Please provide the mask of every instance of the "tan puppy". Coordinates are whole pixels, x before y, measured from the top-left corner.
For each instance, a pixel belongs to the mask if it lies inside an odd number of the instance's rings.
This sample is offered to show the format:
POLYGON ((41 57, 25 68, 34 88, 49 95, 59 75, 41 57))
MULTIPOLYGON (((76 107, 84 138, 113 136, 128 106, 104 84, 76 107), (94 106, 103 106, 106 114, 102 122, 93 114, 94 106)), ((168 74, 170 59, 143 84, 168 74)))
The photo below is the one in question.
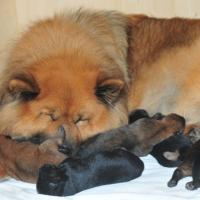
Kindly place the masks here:
POLYGON ((57 129, 61 124, 65 124, 72 138, 77 141, 81 141, 98 133, 126 124, 128 120, 128 113, 136 108, 143 108, 152 113, 161 112, 165 114, 173 112, 184 116, 188 122, 195 123, 198 131, 200 96, 198 90, 200 86, 200 56, 200 20, 176 19, 158 19, 135 15, 125 15, 117 12, 103 11, 87 11, 79 10, 79 11, 62 15, 36 23, 17 41, 10 53, 5 71, 1 74, 0 95, 1 99, 0 120, 0 133, 10 135, 14 138, 26 137, 28 138, 42 132, 47 138, 55 135, 57 129))
POLYGON ((29 142, 22 142, 20 143, 16 141, 12 140, 1 135, 0 138, 0 179, 10 178, 14 178, 22 181, 35 183, 37 179, 40 167, 47 163, 52 164, 58 164, 64 160, 66 156, 58 151, 58 145, 61 143, 60 139, 49 139, 40 145, 36 145, 29 142))

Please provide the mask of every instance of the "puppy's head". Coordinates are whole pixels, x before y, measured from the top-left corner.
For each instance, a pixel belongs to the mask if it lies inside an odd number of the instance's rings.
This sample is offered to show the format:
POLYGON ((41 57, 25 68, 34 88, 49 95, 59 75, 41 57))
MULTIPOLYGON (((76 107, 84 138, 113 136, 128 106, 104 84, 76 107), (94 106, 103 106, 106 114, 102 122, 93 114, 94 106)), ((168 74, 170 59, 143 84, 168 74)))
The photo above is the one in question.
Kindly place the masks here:
POLYGON ((53 136, 60 125, 64 124, 71 136, 79 140, 83 140, 95 134, 121 125, 127 123, 127 111, 126 100, 127 96, 126 53, 127 46, 126 41, 126 33, 125 22, 121 15, 113 13, 88 13, 79 11, 79 13, 67 16, 58 16, 52 19, 40 22, 30 28, 28 32, 17 42, 14 48, 11 52, 7 68, 2 75, 3 79, 0 90, 1 99, 0 120, 0 131, 15 137, 30 137, 42 133, 48 137, 53 136))
MULTIPOLYGON (((53 165, 49 165, 45 164, 47 165, 42 166, 39 171, 39 176, 38 178, 36 188, 37 186, 37 192, 41 194, 51 195, 56 196, 64 196, 64 193, 65 187, 69 190, 71 190, 70 186, 71 187, 73 188, 72 194, 75 193, 73 186, 73 184, 70 185, 68 182, 69 182, 69 178, 67 174, 67 169, 58 169, 60 168, 53 165)), ((70 195, 69 193, 68 195, 70 195)))

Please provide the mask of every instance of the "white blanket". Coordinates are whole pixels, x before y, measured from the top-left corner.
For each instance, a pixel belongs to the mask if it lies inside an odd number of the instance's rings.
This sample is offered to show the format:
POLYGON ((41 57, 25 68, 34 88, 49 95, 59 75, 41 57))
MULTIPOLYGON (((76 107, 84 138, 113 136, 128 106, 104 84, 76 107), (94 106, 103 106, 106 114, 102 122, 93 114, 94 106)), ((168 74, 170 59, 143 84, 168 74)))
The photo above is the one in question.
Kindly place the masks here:
POLYGON ((37 194, 34 184, 23 183, 19 181, 11 180, 0 183, 0 200, 55 200, 59 199, 76 200, 176 200, 185 199, 200 200, 200 189, 195 191, 187 191, 185 188, 185 183, 191 180, 191 178, 186 178, 181 181, 176 188, 167 188, 167 182, 170 178, 175 168, 167 168, 160 166, 154 158, 150 156, 146 157, 141 159, 145 162, 145 169, 142 176, 140 178, 124 183, 102 186, 90 189, 79 193, 73 196, 65 197, 57 197, 42 195, 37 194))

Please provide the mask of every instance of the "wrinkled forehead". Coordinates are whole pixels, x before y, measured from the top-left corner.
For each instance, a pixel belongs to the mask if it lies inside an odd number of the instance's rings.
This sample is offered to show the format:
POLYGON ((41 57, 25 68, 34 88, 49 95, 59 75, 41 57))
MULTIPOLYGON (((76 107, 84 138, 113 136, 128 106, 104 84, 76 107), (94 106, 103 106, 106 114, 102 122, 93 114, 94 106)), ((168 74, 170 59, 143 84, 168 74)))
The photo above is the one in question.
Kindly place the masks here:
POLYGON ((97 80, 101 73, 100 69, 97 63, 92 62, 85 59, 71 59, 68 57, 59 57, 57 58, 50 58, 40 62, 36 64, 29 68, 30 73, 32 74, 39 87, 41 92, 46 93, 61 93, 68 92, 72 93, 75 89, 77 95, 77 91, 82 92, 86 92, 90 91, 95 88, 97 80))

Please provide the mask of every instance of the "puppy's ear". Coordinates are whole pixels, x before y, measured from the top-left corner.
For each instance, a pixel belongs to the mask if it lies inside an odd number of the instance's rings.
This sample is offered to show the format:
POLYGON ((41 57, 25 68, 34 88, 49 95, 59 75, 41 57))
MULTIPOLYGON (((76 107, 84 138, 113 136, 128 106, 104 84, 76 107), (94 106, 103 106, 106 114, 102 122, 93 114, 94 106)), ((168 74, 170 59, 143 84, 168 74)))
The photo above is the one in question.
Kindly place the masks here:
POLYGON ((119 79, 107 79, 98 84, 96 88, 96 93, 95 93, 98 99, 104 103, 109 105, 114 103, 119 99, 121 92, 125 85, 123 81, 119 79))
POLYGON ((23 73, 22 74, 18 74, 10 78, 1 97, 1 104, 5 104, 13 101, 17 99, 19 99, 25 101, 30 100, 36 97, 39 93, 39 89, 34 79, 31 75, 23 73))

